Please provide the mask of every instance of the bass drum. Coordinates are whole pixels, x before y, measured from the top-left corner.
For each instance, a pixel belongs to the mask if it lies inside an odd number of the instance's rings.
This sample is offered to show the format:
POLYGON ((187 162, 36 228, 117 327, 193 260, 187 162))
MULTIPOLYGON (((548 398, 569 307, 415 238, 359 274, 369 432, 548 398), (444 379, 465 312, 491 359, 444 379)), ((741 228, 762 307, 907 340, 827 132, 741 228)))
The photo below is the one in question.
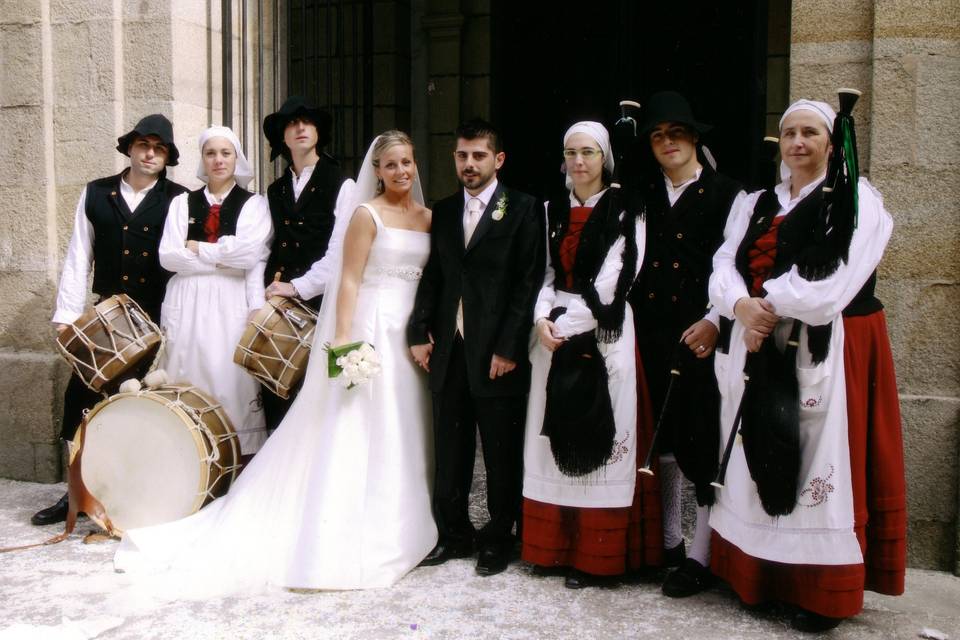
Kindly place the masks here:
POLYGON ((210 396, 187 384, 174 384, 114 395, 96 405, 85 417, 71 449, 71 477, 80 480, 81 503, 96 505, 86 514, 113 536, 126 530, 163 523, 188 516, 227 492, 239 469, 240 453, 238 438, 224 410, 210 396))

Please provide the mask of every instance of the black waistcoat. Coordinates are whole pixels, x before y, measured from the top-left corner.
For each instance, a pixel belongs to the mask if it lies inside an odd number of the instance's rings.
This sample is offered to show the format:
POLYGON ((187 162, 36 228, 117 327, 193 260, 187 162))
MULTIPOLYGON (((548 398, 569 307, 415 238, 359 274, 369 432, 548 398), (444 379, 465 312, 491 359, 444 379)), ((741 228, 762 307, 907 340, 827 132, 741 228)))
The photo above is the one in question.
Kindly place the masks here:
MULTIPOLYGON (((774 278, 788 271, 802 253, 814 240, 814 232, 822 198, 822 183, 788 213, 777 229, 777 250, 773 270, 769 277, 774 278)), ((762 235, 768 231, 776 214, 781 208, 774 190, 768 190, 758 199, 747 231, 738 251, 736 259, 737 269, 750 287, 748 251, 762 235)), ((876 273, 875 271, 843 311, 843 315, 848 316, 866 315, 881 310, 884 305, 875 297, 876 273)))
MULTIPOLYGON (((230 192, 221 205, 219 216, 219 225, 218 238, 224 236, 235 236, 237 221, 244 205, 253 194, 237 185, 230 192)), ((189 217, 187 239, 203 242, 207 241, 204 225, 209 213, 210 206, 204 194, 204 188, 191 192, 188 196, 188 211, 189 217)))
POLYGON ((716 172, 708 165, 704 165, 699 179, 687 187, 671 208, 662 175, 658 175, 646 185, 647 219, 646 246, 642 268, 630 296, 639 332, 638 339, 669 340, 675 342, 683 331, 705 315, 708 299, 708 282, 712 267, 712 257, 723 241, 723 231, 732 203, 741 187, 737 182, 716 172))
MULTIPOLYGON (((328 156, 322 155, 298 200, 294 201, 292 172, 288 170, 268 187, 267 195, 274 231, 273 239, 265 273, 265 283, 272 281, 276 272, 281 272, 283 282, 299 277, 306 273, 314 262, 318 261, 325 255, 334 227, 336 201, 343 179, 339 166, 328 156)), ((353 212, 343 212, 347 215, 353 212)))
POLYGON ((159 263, 158 248, 170 202, 176 196, 188 190, 162 176, 135 210, 131 213, 120 191, 121 174, 89 182, 87 186, 85 211, 94 231, 93 253, 94 263, 93 292, 103 297, 125 292, 153 316, 158 312, 170 274, 159 263))
POLYGON ((637 252, 635 233, 637 219, 645 216, 642 202, 634 192, 625 192, 617 188, 610 188, 599 200, 582 228, 572 270, 572 287, 566 287, 567 274, 560 259, 560 247, 569 227, 570 215, 569 196, 565 194, 551 200, 547 206, 548 248, 555 275, 554 288, 581 295, 598 322, 598 337, 603 342, 613 342, 620 337, 627 295, 636 270, 637 252), (610 248, 621 234, 626 240, 621 273, 617 283, 614 299, 608 306, 600 302, 594 283, 610 248))

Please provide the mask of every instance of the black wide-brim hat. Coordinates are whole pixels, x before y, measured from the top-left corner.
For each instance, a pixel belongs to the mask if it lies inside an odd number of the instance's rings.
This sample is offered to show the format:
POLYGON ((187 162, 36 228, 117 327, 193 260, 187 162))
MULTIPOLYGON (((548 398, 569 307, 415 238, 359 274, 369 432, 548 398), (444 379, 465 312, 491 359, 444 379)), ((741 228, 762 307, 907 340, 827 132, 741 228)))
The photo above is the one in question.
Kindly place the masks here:
POLYGON ((296 117, 304 117, 310 120, 317 128, 318 138, 318 148, 322 148, 329 141, 332 122, 332 117, 328 112, 319 108, 303 96, 291 96, 283 104, 278 111, 265 117, 263 124, 263 131, 271 146, 270 160, 272 161, 286 150, 286 145, 284 141, 284 132, 288 124, 296 117))
POLYGON ((118 138, 117 150, 129 157, 129 145, 138 137, 144 137, 152 135, 159 137, 168 149, 166 166, 174 166, 178 165, 179 152, 174 142, 173 135, 173 128, 171 123, 163 114, 151 114, 141 119, 130 132, 118 138))
POLYGON ((674 91, 662 91, 652 95, 646 102, 643 109, 643 123, 639 131, 646 136, 658 125, 665 122, 673 122, 685 125, 693 129, 699 134, 703 134, 711 130, 713 126, 696 121, 689 103, 682 95, 674 91))

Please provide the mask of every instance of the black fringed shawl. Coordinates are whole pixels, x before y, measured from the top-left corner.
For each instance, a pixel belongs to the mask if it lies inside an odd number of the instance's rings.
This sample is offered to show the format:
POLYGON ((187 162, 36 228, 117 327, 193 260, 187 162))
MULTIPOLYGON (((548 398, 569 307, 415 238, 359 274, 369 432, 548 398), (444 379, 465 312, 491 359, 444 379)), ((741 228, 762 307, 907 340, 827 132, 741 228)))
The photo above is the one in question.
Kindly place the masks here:
MULTIPOLYGON (((643 208, 639 201, 616 188, 610 188, 598 201, 582 229, 573 269, 573 286, 569 292, 581 295, 598 323, 597 340, 603 343, 612 343, 621 338, 628 293, 635 279, 638 256, 638 249, 635 237, 637 218, 643 218, 643 208), (594 282, 611 247, 621 234, 626 241, 623 257, 623 266, 618 279, 613 300, 605 305, 600 301, 594 282)), ((569 225, 570 215, 569 197, 564 196, 551 200, 547 209, 551 263, 556 274, 554 287, 561 290, 566 290, 566 273, 560 259, 560 247, 569 225)))

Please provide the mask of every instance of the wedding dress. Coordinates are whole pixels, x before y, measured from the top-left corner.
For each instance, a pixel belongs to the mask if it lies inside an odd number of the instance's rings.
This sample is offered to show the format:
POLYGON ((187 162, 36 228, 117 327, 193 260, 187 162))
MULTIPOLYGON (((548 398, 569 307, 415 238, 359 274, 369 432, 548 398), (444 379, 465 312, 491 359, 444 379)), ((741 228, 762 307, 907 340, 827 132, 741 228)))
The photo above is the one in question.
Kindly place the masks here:
MULTIPOLYGON (((368 383, 348 390, 328 375, 324 342, 332 339, 337 287, 328 287, 304 385, 286 417, 225 496, 183 520, 126 532, 115 558, 116 569, 166 582, 177 598, 202 597, 262 589, 268 585, 313 589, 354 589, 389 586, 415 567, 437 542, 437 532, 431 512, 432 448, 430 433, 430 400, 426 378, 409 355, 405 334, 420 275, 430 252, 430 233, 386 227, 371 204, 362 204, 354 215, 371 215, 377 228, 359 289, 350 339, 372 343, 381 357, 382 372, 368 383)), ((355 192, 372 196, 367 168, 371 166, 369 152, 355 192)))

